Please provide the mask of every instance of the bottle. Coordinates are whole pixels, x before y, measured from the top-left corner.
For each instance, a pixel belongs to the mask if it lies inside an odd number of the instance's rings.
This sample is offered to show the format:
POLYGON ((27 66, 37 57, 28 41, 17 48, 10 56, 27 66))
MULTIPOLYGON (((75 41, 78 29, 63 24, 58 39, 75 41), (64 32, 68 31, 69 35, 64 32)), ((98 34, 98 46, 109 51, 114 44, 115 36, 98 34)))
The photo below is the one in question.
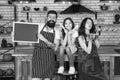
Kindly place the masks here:
POLYGON ((3 48, 7 47, 7 40, 3 38, 2 40, 1 47, 3 48))

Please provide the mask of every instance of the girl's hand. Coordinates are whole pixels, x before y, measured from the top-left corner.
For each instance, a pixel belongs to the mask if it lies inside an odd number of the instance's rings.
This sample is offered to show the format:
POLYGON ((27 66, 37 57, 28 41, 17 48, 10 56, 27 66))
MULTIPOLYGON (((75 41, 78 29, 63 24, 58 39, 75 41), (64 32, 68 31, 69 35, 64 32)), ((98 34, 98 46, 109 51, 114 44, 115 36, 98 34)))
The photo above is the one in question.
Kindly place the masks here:
POLYGON ((68 35, 68 30, 64 30, 66 35, 67 33, 68 35))
POLYGON ((69 31, 68 34, 71 35, 73 34, 73 31, 69 31))

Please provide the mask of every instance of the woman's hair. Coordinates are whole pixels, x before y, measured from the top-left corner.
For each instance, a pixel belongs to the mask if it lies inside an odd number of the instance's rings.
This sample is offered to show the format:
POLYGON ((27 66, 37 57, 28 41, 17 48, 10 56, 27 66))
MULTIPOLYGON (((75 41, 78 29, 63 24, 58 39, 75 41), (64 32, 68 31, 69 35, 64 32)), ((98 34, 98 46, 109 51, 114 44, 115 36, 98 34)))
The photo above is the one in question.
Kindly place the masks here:
MULTIPOLYGON (((65 27, 65 23, 67 20, 71 20, 70 21, 72 24, 72 30, 75 26, 75 25, 72 19, 73 18, 68 17, 64 19, 63 24, 63 26, 66 30, 67 28, 65 27)), ((65 37, 65 33, 63 29, 62 30, 63 39, 65 37)))
POLYGON ((82 21, 80 26, 79 27, 78 32, 79 36, 82 35, 85 37, 86 35, 85 30, 85 26, 88 19, 91 20, 92 24, 92 28, 90 29, 90 33, 96 33, 96 29, 93 21, 92 18, 86 17, 88 18, 84 18, 83 21, 82 21))

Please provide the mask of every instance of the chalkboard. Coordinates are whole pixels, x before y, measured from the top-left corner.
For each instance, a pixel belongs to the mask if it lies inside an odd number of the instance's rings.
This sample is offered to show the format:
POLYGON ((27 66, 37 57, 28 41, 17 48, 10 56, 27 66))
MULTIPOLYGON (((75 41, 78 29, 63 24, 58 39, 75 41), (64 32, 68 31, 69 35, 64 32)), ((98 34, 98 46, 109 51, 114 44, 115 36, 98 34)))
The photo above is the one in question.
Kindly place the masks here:
POLYGON ((39 38, 38 40, 37 36, 39 29, 39 23, 35 23, 21 22, 13 22, 13 38, 12 36, 13 40, 12 38, 13 42, 23 42, 30 43, 28 42, 33 43, 38 43, 39 42, 39 38))

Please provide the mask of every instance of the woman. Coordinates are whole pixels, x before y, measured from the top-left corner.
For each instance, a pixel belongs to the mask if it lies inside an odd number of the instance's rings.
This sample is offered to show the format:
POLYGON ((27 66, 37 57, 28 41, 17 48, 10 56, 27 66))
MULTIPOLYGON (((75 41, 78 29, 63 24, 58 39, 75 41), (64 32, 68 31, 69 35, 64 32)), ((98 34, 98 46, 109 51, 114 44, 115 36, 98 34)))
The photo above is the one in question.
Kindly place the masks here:
POLYGON ((83 19, 83 20, 80 27, 79 26, 78 32, 79 36, 78 39, 81 49, 82 47, 82 52, 79 53, 80 61, 79 59, 78 70, 79 73, 78 78, 80 80, 104 80, 105 78, 103 72, 101 63, 98 55, 97 48, 99 48, 100 44, 99 45, 98 35, 96 35, 96 30, 93 20, 90 18, 87 18, 83 19))
POLYGON ((68 73, 70 74, 74 74, 75 72, 74 63, 73 59, 73 55, 71 54, 74 54, 77 50, 76 46, 75 45, 75 41, 76 37, 78 37, 77 31, 75 30, 74 29, 75 26, 73 20, 69 17, 67 18, 65 18, 63 22, 63 28, 61 32, 62 32, 61 44, 60 49, 60 67, 58 69, 58 73, 63 73, 64 71, 64 57, 65 51, 66 53, 69 58, 68 57, 69 62, 69 66, 70 66, 68 73))

